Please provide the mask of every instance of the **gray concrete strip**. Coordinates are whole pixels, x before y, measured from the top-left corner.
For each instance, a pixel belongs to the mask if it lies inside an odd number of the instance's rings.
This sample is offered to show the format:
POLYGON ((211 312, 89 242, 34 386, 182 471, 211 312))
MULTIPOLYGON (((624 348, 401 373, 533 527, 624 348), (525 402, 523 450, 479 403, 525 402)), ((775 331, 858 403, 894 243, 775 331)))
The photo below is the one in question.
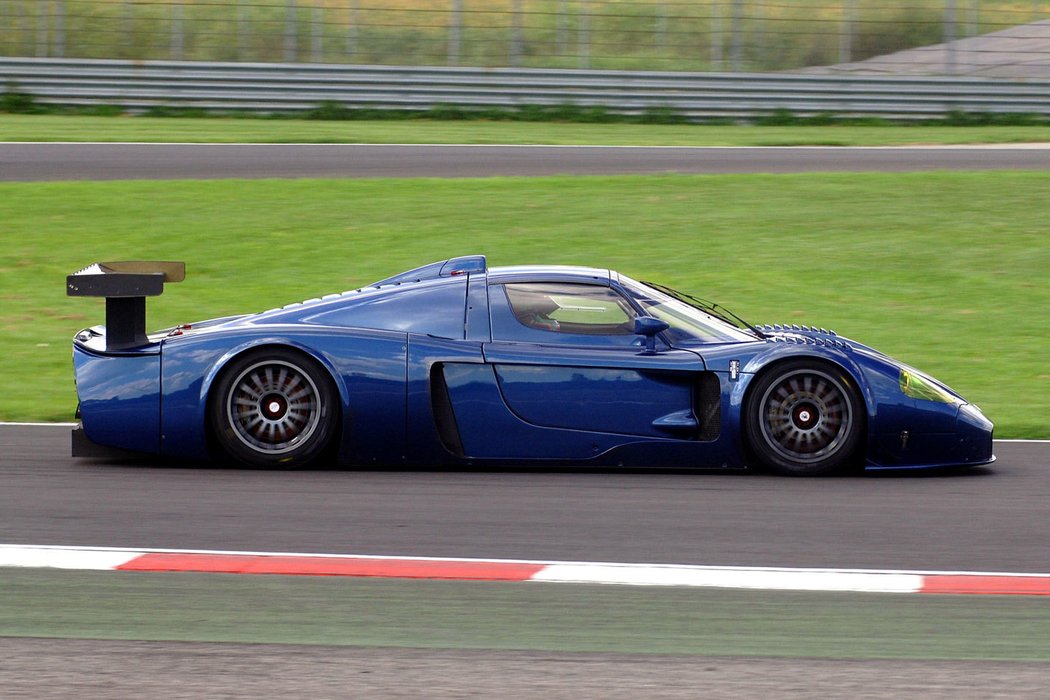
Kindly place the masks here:
POLYGON ((181 464, 96 462, 69 458, 69 427, 1 426, 0 431, 0 542, 15 544, 136 547, 715 565, 1026 572, 1050 572, 1050 551, 1037 524, 1050 521, 1050 445, 1037 443, 996 443, 999 460, 993 467, 926 474, 897 474, 806 480, 751 474, 701 473, 697 474, 511 470, 450 472, 397 470, 283 472, 193 467, 181 464))
POLYGON ((784 698, 879 698, 920 697, 929 699, 1045 697, 1050 690, 1046 664, 1015 662, 784 659, 753 657, 708 657, 550 652, 313 647, 274 645, 0 638, 0 683, 5 698, 40 700, 146 698, 261 698, 265 697, 344 698, 542 698, 546 700, 666 698, 702 698, 734 700, 751 697, 784 698))
POLYGON ((1050 149, 999 147, 977 149, 948 147, 931 148, 693 148, 570 146, 491 146, 291 144, 108 144, 86 143, 0 143, 0 181, 159 179, 436 177, 539 176, 566 174, 595 175, 673 173, 710 174, 831 172, 896 172, 941 170, 1050 169, 1050 149))

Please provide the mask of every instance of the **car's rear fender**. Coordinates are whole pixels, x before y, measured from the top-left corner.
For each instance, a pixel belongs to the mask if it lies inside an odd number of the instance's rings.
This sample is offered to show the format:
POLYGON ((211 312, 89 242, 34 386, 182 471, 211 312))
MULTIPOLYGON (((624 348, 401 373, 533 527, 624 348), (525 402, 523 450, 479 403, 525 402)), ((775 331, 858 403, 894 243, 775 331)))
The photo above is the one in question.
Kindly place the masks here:
POLYGON ((287 333, 274 329, 261 328, 190 338, 165 344, 163 355, 163 375, 164 379, 162 449, 164 453, 203 459, 210 456, 206 433, 208 396, 215 381, 230 361, 246 352, 254 352, 270 347, 291 348, 317 361, 329 374, 339 394, 344 427, 340 458, 368 460, 385 447, 384 439, 403 439, 406 351, 405 334, 386 331, 355 330, 296 327, 287 333), (373 402, 365 406, 359 397, 367 394, 373 402), (355 425, 353 435, 345 427, 355 425))
POLYGON ((159 453, 161 409, 160 393, 161 377, 159 346, 154 345, 122 352, 108 352, 98 347, 92 348, 78 337, 73 346, 73 361, 79 405, 79 413, 85 437, 95 444, 138 452, 154 454, 159 453))

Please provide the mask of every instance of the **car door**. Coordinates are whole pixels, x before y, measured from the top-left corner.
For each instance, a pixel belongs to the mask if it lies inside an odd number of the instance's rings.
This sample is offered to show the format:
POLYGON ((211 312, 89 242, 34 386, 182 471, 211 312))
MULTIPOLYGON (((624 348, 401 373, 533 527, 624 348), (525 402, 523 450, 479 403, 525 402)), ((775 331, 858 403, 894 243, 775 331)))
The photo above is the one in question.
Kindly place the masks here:
POLYGON ((485 363, 492 366, 502 399, 511 412, 526 423, 537 427, 658 439, 696 440, 702 431, 696 408, 699 386, 705 371, 703 360, 693 351, 673 349, 657 338, 657 353, 646 353, 644 338, 634 333, 635 307, 611 285, 568 282, 507 282, 488 286, 492 341, 483 345, 485 363))

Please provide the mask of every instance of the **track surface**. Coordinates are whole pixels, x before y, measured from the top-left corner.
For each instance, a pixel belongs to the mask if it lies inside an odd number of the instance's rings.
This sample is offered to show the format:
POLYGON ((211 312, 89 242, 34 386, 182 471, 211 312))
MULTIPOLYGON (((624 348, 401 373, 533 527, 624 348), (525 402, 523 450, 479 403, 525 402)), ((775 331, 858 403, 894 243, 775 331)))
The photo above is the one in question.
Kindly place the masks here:
POLYGON ((0 542, 13 543, 536 559, 726 565, 1030 572, 1050 572, 1050 554, 1041 525, 1050 519, 1050 444, 996 443, 996 466, 929 476, 886 475, 824 479, 794 479, 752 474, 493 471, 480 472, 354 471, 283 472, 76 460, 68 457, 69 428, 4 426, 0 430, 0 542))
POLYGON ((742 697, 807 698, 882 698, 921 697, 928 700, 991 697, 1037 698, 1047 692, 1045 663, 875 660, 813 660, 709 657, 701 660, 688 656, 567 653, 509 651, 439 650, 280 646, 276 645, 35 639, 0 639, 0 652, 8 663, 0 667, 0 679, 7 698, 45 699, 92 698, 312 697, 450 698, 487 697, 540 698, 544 700, 667 698, 737 699, 742 697))
POLYGON ((870 171, 895 172, 946 169, 994 170, 999 169, 1050 169, 1050 149, 1024 146, 905 148, 774 148, 478 146, 324 145, 40 143, 0 143, 0 181, 151 179, 287 178, 310 177, 465 177, 585 174, 707 173, 711 174, 870 171))

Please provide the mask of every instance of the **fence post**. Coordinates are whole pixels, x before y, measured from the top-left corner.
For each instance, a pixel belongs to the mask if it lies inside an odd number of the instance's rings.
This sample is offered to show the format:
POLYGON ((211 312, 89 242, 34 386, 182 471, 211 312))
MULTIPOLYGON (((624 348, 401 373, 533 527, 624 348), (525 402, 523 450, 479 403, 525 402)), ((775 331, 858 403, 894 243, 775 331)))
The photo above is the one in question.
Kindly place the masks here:
POLYGON ((358 49, 358 33, 359 11, 359 0, 351 0, 348 10, 346 41, 346 54, 354 62, 358 49))
POLYGON ((590 67, 590 5, 589 0, 579 0, 579 6, 578 47, 579 57, 578 55, 579 68, 585 69, 590 67))
POLYGON ((511 66, 516 67, 520 67, 522 59, 524 39, 523 34, 522 0, 513 0, 512 7, 512 29, 510 59, 511 66))
POLYGON ((723 28, 722 0, 713 0, 711 9, 712 11, 710 31, 711 38, 710 53, 711 69, 721 72, 724 68, 723 41, 723 28))
POLYGON ((730 31, 731 35, 730 62, 730 70, 738 73, 741 69, 742 45, 742 26, 743 0, 733 0, 732 7, 730 31))
POLYGON ((977 36, 980 32, 980 0, 971 0, 969 17, 968 36, 972 37, 977 36))
POLYGON ((323 62, 323 40, 324 18, 324 10, 322 5, 316 4, 316 0, 312 10, 311 24, 311 58, 314 63, 319 63, 323 62))
POLYGON ((39 57, 46 57, 48 53, 48 2, 38 2, 37 3, 36 28, 36 55, 39 57))
POLYGON ((448 54, 447 63, 450 67, 459 65, 462 15, 462 0, 452 0, 452 13, 450 19, 448 46, 448 54))
POLYGON ((248 33, 248 9, 245 3, 247 0, 238 0, 237 5, 236 32, 236 54, 237 60, 242 61, 246 60, 246 41, 248 33))
POLYGON ((173 60, 183 60, 184 39, 183 30, 183 6, 181 1, 176 0, 171 6, 171 56, 173 60))
POLYGON ((656 41, 657 47, 661 52, 665 52, 668 47, 668 16, 669 14, 668 7, 666 2, 659 2, 657 7, 656 30, 656 41))
POLYGON ((122 42, 125 48, 121 50, 119 55, 125 58, 129 58, 133 57, 134 32, 134 26, 133 7, 130 0, 122 0, 121 23, 122 42))
POLYGON ((55 0, 53 43, 54 43, 53 55, 57 57, 64 57, 65 53, 65 29, 64 25, 65 13, 65 0, 55 0))
POLYGON ((20 53, 27 56, 32 50, 32 40, 31 31, 28 25, 31 21, 28 17, 26 8, 24 2, 15 2, 13 6, 11 25, 13 29, 17 28, 17 32, 13 38, 13 49, 16 54, 20 53))
POLYGON ((559 57, 564 57, 567 50, 567 30, 566 26, 567 20, 567 0, 558 0, 556 11, 556 50, 559 57))
POLYGON ((839 57, 839 63, 848 63, 852 61, 852 51, 853 37, 855 29, 856 15, 856 0, 844 0, 843 17, 843 24, 840 36, 839 57))
POLYGON ((296 4, 296 0, 286 0, 286 14, 284 36, 284 54, 285 62, 295 62, 298 54, 297 46, 298 32, 298 14, 296 4))
POLYGON ((956 61, 956 49, 955 45, 956 31, 956 25, 955 0, 946 0, 945 8, 944 29, 945 59, 945 71, 947 75, 955 75, 957 70, 956 61))

